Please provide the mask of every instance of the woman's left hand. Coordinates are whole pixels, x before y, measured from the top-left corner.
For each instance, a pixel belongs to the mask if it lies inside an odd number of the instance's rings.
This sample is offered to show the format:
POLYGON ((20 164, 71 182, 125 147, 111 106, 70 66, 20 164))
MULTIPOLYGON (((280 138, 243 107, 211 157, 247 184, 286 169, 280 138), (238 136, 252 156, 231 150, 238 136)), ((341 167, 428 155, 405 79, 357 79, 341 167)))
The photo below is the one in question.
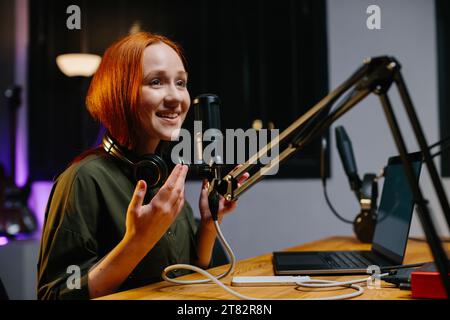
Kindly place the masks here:
MULTIPOLYGON (((201 218, 201 223, 205 226, 213 226, 213 221, 210 210, 208 202, 208 191, 209 183, 207 179, 203 180, 201 192, 199 202, 199 206, 201 218)), ((219 224, 223 217, 223 216, 235 210, 237 206, 237 201, 230 201, 226 200, 223 196, 220 196, 219 204, 218 217, 219 224)), ((249 177, 249 173, 245 172, 238 180, 238 187, 249 177)))

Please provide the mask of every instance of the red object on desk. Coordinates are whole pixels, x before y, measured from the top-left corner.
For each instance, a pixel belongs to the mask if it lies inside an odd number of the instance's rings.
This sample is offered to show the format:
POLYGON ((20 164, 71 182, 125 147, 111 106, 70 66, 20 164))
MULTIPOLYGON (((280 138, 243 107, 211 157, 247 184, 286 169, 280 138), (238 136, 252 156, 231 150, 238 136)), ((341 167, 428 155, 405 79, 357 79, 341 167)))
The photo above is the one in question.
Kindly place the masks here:
POLYGON ((427 263, 416 271, 411 273, 411 292, 413 298, 444 299, 448 299, 445 290, 445 289, 441 281, 439 273, 436 269, 434 263, 427 263))

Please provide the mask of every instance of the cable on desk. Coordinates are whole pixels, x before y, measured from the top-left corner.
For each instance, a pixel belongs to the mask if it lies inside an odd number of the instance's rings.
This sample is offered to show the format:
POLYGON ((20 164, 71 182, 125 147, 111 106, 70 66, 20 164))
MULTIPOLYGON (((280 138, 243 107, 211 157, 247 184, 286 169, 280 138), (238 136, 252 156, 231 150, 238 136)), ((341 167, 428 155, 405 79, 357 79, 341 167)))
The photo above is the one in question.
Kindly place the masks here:
MULTIPOLYGON (((162 273, 162 278, 166 281, 179 285, 208 283, 213 282, 229 293, 243 300, 280 300, 280 299, 260 298, 251 297, 240 293, 223 284, 219 279, 220 279, 230 274, 234 271, 236 263, 236 258, 230 246, 224 237, 217 221, 215 221, 214 224, 220 241, 224 247, 230 259, 230 265, 227 271, 217 277, 206 271, 196 266, 185 264, 177 264, 166 267, 162 273), (198 273, 206 277, 208 279, 194 280, 178 280, 167 276, 168 273, 176 269, 190 270, 198 273)), ((298 286, 314 288, 344 287, 353 289, 356 291, 352 293, 327 297, 304 299, 281 299, 282 300, 337 300, 354 298, 363 294, 364 289, 356 283, 366 282, 369 280, 378 278, 389 275, 388 273, 377 276, 376 273, 365 278, 341 282, 337 281, 314 279, 298 282, 295 284, 298 286)))
POLYGON ((229 267, 227 271, 220 275, 216 277, 198 267, 186 264, 177 264, 166 267, 163 271, 162 276, 163 279, 169 282, 177 284, 196 284, 207 283, 211 281, 215 282, 212 278, 216 279, 220 279, 230 274, 234 271, 236 263, 236 259, 234 253, 222 233, 217 221, 214 221, 214 225, 216 229, 218 236, 219 240, 224 247, 230 261, 229 267), (185 269, 200 273, 208 277, 208 279, 196 280, 178 280, 168 277, 167 274, 169 272, 178 269, 185 269), (204 272, 205 272, 212 277, 207 276, 204 272))
POLYGON ((424 263, 419 263, 403 265, 385 266, 380 267, 380 270, 385 271, 391 271, 401 269, 411 268, 415 268, 423 266, 426 262, 422 262, 424 263))

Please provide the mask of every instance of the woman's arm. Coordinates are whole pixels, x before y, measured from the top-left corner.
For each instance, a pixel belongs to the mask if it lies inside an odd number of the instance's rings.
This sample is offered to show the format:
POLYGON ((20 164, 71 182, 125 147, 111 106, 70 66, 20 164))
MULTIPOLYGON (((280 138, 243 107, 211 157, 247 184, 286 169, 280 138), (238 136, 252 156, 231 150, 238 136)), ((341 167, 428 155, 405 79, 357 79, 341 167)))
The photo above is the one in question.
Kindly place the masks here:
POLYGON ((206 222, 202 221, 199 227, 197 234, 197 260, 193 263, 199 267, 205 269, 209 267, 212 255, 213 248, 216 240, 217 233, 213 224, 206 222))
POLYGON ((174 169, 164 185, 160 189, 150 203, 142 206, 146 191, 146 185, 144 181, 139 181, 136 188, 128 208, 126 220, 126 232, 122 241, 108 254, 104 258, 91 268, 88 274, 88 284, 90 297, 94 298, 114 293, 148 252, 149 252, 164 234, 173 222, 177 216, 184 204, 184 185, 187 172, 187 167, 178 165, 174 169))
MULTIPOLYGON (((208 190, 209 184, 207 180, 204 180, 202 186, 199 202, 199 206, 201 218, 201 222, 200 227, 197 233, 197 260, 194 262, 197 266, 205 269, 210 265, 211 257, 217 234, 208 204, 208 190)), ((237 206, 236 201, 227 201, 222 196, 219 202, 218 219, 219 224, 221 223, 223 216, 235 210, 237 206)), ((246 171, 240 178, 238 182, 238 187, 250 176, 246 171)))
POLYGON ((124 239, 108 254, 88 271, 88 285, 90 298, 95 298, 114 293, 149 251, 156 243, 159 239, 154 239, 151 243, 147 242, 144 246, 141 240, 124 237, 124 239))

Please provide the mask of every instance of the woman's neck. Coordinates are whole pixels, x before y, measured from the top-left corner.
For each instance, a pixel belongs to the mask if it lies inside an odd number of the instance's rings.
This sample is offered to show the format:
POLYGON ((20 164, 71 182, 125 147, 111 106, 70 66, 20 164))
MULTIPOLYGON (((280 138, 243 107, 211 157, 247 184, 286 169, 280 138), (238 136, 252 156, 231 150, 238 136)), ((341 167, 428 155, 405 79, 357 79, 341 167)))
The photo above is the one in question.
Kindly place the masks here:
POLYGON ((136 153, 139 155, 150 154, 154 154, 159 143, 160 143, 160 139, 155 139, 149 138, 151 139, 147 139, 141 143, 138 144, 136 148, 136 153))

